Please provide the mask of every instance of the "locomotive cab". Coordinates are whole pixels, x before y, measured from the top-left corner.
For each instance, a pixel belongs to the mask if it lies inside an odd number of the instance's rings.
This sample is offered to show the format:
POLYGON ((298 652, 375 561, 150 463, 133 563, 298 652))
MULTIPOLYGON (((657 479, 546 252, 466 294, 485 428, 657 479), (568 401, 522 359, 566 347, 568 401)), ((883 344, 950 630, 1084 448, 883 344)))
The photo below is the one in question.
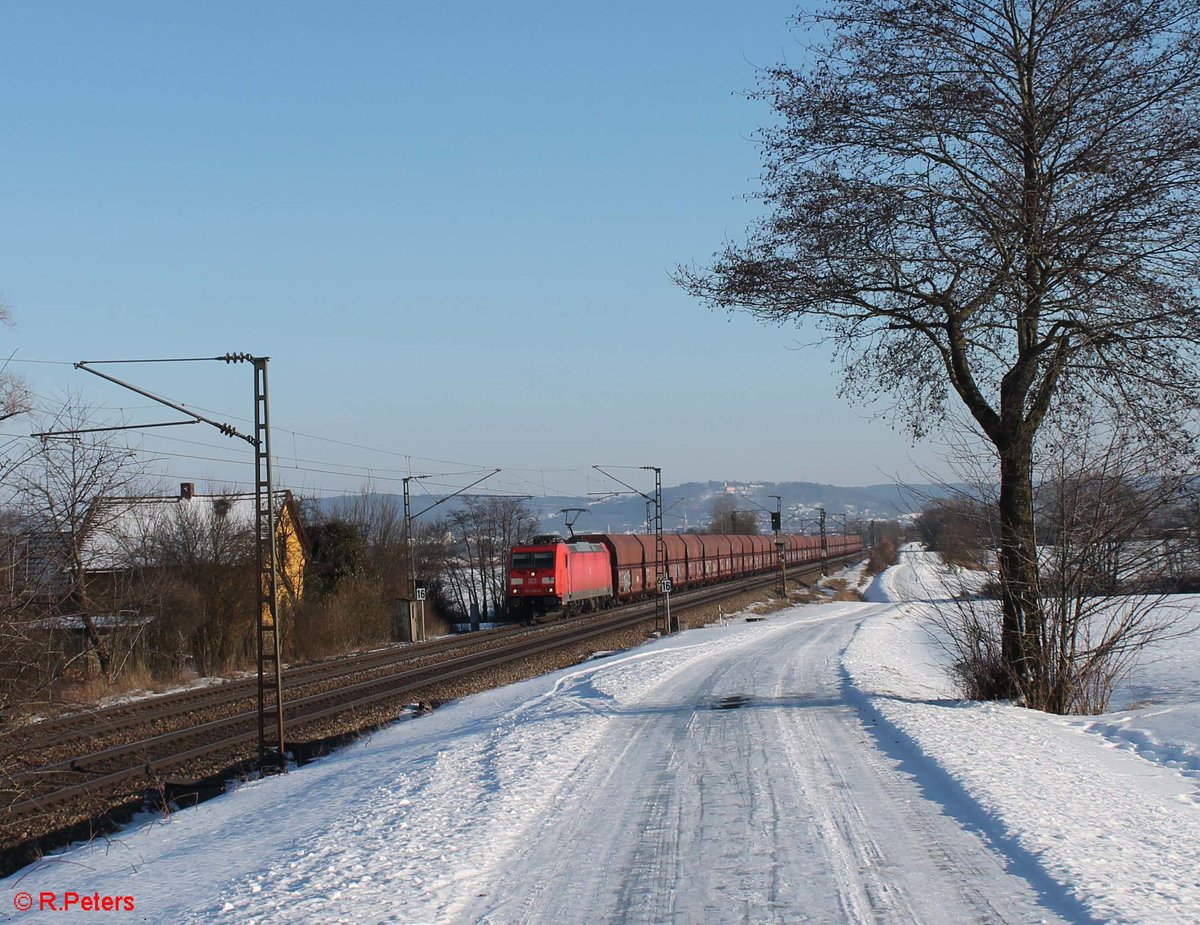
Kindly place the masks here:
POLYGON ((557 543, 547 543, 548 537, 536 537, 533 544, 513 547, 510 554, 507 587, 507 610, 512 620, 530 622, 559 607, 561 602, 556 593, 557 543))

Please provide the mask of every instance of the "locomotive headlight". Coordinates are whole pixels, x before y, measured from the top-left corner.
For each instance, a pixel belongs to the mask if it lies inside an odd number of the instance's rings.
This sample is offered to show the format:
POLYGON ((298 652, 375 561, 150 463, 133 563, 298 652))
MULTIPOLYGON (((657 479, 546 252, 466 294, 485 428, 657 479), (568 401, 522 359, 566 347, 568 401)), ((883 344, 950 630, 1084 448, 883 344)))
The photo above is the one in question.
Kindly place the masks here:
POLYGON ((551 585, 555 582, 553 577, 543 577, 541 580, 543 585, 551 585))
POLYGON ((520 578, 511 578, 510 582, 512 586, 520 586, 524 584, 524 580, 520 578))

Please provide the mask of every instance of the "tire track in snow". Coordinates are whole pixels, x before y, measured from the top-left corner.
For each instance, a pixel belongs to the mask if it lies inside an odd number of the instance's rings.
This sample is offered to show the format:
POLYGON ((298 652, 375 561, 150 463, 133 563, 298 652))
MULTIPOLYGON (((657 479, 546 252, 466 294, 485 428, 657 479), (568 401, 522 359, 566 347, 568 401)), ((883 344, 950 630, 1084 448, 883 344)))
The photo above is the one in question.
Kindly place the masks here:
POLYGON ((507 893, 463 909, 459 922, 516 923, 622 922, 868 923, 942 925, 1056 922, 1027 883, 1005 871, 1006 860, 923 795, 917 782, 878 746, 855 704, 845 700, 839 658, 862 614, 878 609, 853 604, 829 619, 782 621, 747 634, 742 643, 696 653, 696 658, 665 672, 660 683, 606 703, 615 713, 593 754, 584 758, 528 850, 506 862, 507 893), (738 709, 712 709, 734 695, 745 698, 738 709))

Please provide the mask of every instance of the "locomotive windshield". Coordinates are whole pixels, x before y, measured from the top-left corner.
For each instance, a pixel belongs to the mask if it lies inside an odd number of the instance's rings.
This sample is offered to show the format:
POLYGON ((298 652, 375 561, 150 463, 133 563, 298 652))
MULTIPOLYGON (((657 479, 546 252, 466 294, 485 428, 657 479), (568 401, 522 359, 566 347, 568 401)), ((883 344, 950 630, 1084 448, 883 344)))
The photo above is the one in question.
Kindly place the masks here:
POLYGON ((512 569, 529 569, 554 568, 554 552, 518 552, 513 554, 512 569))

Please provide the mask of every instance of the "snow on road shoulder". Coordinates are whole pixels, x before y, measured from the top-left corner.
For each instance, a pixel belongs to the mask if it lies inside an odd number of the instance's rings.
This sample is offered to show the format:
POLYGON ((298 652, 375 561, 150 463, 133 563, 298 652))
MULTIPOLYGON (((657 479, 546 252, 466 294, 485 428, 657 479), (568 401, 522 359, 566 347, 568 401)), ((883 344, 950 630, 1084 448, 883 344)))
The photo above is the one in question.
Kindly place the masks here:
MULTIPOLYGON (((853 690, 924 759, 915 764, 931 793, 944 792, 946 782, 966 793, 983 811, 980 823, 995 843, 1019 864, 1034 864, 1068 888, 1097 920, 1116 922, 1193 923, 1200 920, 1200 782, 1181 728, 1172 747, 1155 752, 1153 734, 1138 732, 1136 717, 1063 718, 1005 705, 957 701, 920 615, 931 601, 949 602, 944 573, 927 554, 907 549, 900 563, 873 584, 870 597, 895 603, 865 622, 843 655, 843 666, 853 690)), ((1175 708, 1185 716, 1196 717, 1194 704, 1175 708)), ((1200 734, 1193 726, 1192 746, 1200 734)))

